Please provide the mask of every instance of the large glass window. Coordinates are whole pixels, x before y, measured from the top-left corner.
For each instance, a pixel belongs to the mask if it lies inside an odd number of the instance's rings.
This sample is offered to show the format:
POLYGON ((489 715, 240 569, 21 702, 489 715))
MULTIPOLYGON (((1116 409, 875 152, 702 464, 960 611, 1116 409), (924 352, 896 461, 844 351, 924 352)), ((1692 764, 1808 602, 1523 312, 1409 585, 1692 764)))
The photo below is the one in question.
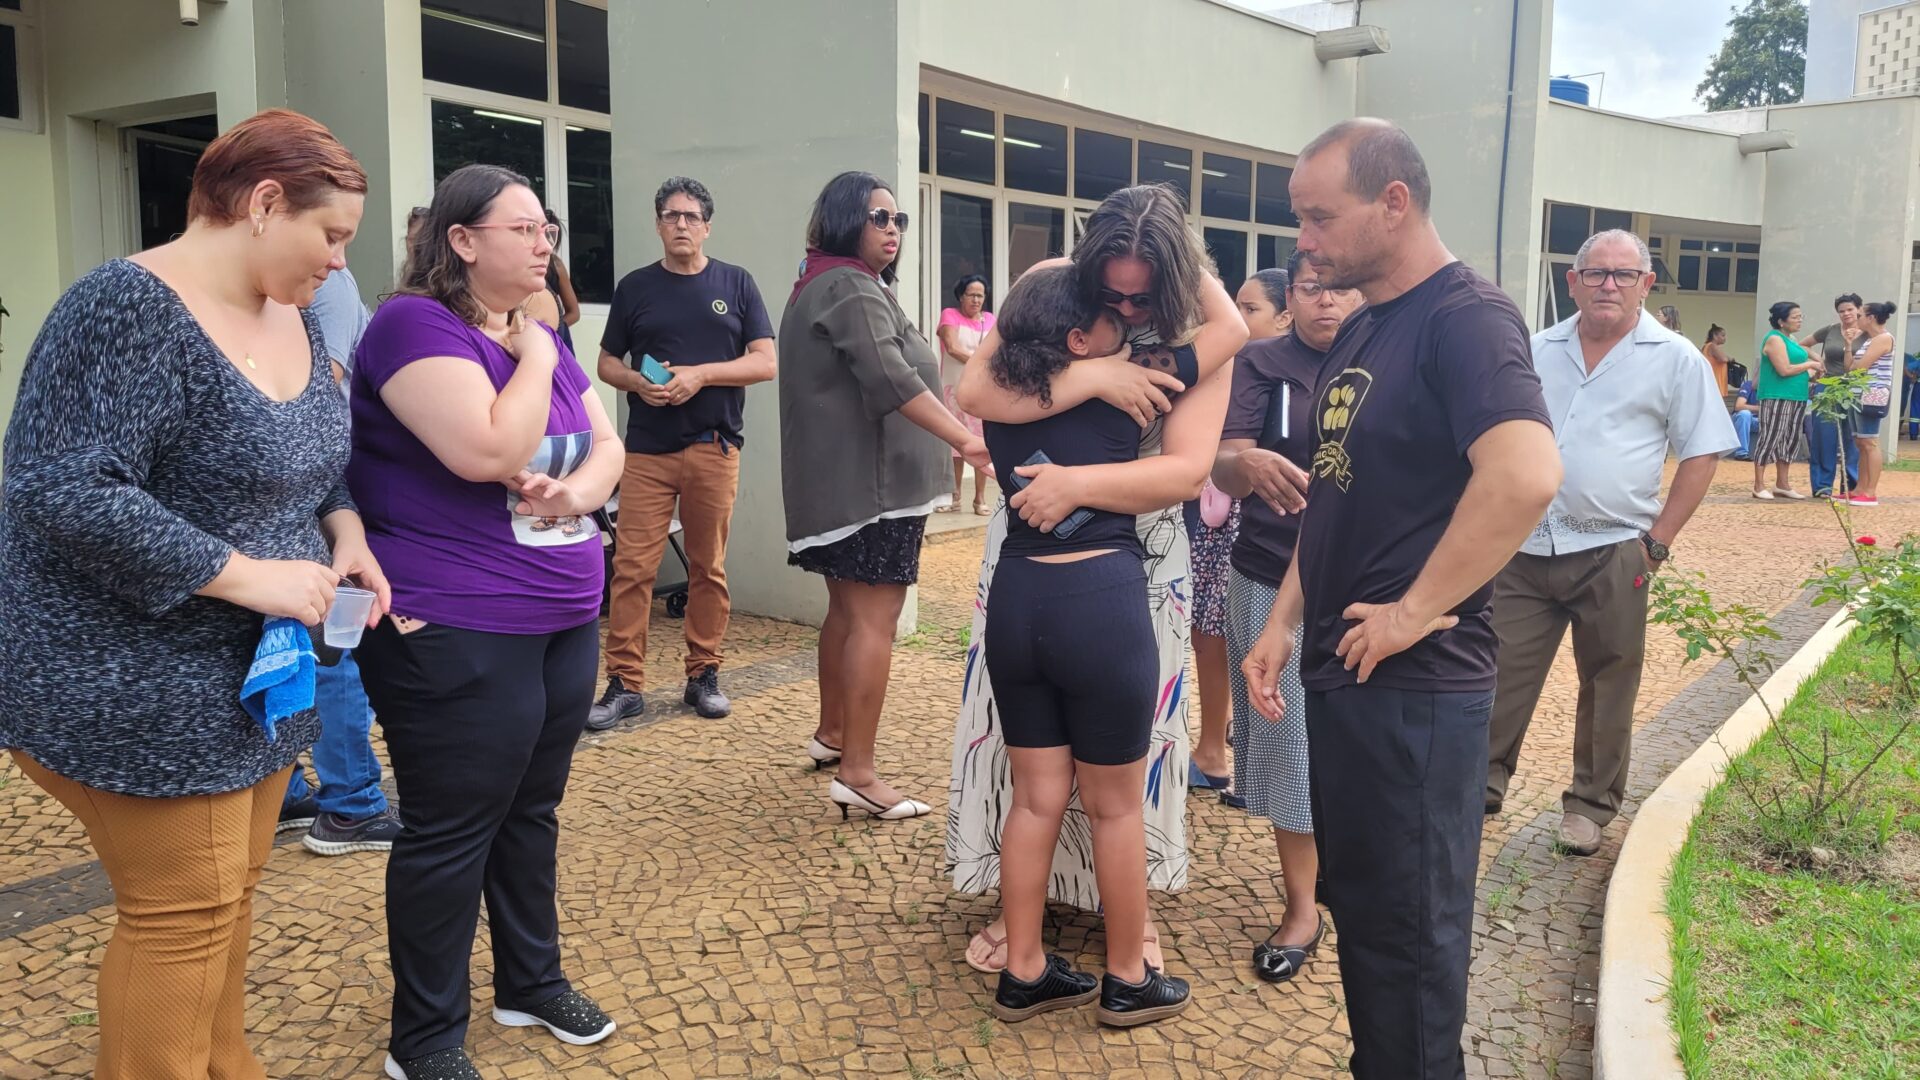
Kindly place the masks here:
POLYGON ((1202 212, 1204 216, 1246 221, 1251 218, 1252 186, 1252 163, 1245 159, 1207 153, 1202 158, 1202 212))
POLYGON ((608 14, 605 9, 569 0, 559 0, 556 9, 558 96, 560 105, 602 113, 611 112, 608 31, 608 14))
POLYGON ((1547 249, 1550 253, 1573 255, 1590 235, 1590 208, 1583 206, 1560 204, 1550 204, 1548 209, 1547 240, 1547 249))
POLYGON ((6 24, 0 24, 0 118, 17 120, 22 118, 23 111, 20 74, 19 45, 16 27, 6 24))
POLYGON ((1005 178, 1005 187, 1039 193, 1064 196, 1067 192, 1067 130, 1065 126, 1006 114, 1003 130, 1005 178))
POLYGON ((567 246, 568 267, 581 303, 610 303, 614 288, 612 140, 609 132, 571 127, 566 131, 568 190, 567 246))
POLYGON ((421 15, 424 79, 543 101, 548 99, 547 75, 546 16, 544 0, 422 0, 421 15))
POLYGON ((1600 232, 1612 230, 1633 231, 1633 215, 1629 212, 1595 208, 1593 215, 1590 236, 1600 232))
POLYGON ((1142 140, 1138 145, 1138 184, 1169 183, 1179 189, 1184 205, 1191 206, 1192 194, 1192 153, 1190 149, 1142 140))
POLYGON ((1065 211, 1060 208, 1011 203, 1008 207, 1008 281, 1012 282, 1037 262, 1065 254, 1065 211))
POLYGON ((506 167, 529 177, 543 202, 546 198, 543 122, 537 118, 436 100, 432 104, 433 165, 436 184, 461 166, 478 162, 506 167))
POLYGON ((1698 291, 1700 284, 1701 256, 1695 254, 1682 254, 1679 260, 1679 272, 1677 278, 1677 286, 1684 291, 1698 291))
POLYGON ((993 281, 993 204, 990 199, 942 191, 940 198, 941 234, 939 296, 950 296, 952 285, 963 277, 976 273, 993 281))
POLYGON ((1283 268, 1298 245, 1292 237, 1263 234, 1257 237, 1255 269, 1283 268))
POLYGON ((1208 250, 1214 259, 1223 284, 1231 297, 1245 280, 1247 272, 1248 236, 1244 231, 1211 227, 1203 228, 1203 237, 1208 250))
POLYGON ((1088 129, 1075 129, 1074 197, 1098 202, 1114 191, 1132 184, 1132 144, 1130 139, 1088 129))
POLYGON ((1257 171, 1257 187, 1255 207, 1255 220, 1261 224, 1295 228, 1299 228, 1299 221, 1291 206, 1289 185, 1293 169, 1287 167, 1260 162, 1257 171))
POLYGON ((995 184, 995 116, 990 110, 940 98, 936 103, 936 132, 935 151, 938 173, 942 176, 988 184, 995 184))
POLYGON ((928 172, 930 165, 930 95, 923 93, 918 97, 918 168, 921 173, 928 172))

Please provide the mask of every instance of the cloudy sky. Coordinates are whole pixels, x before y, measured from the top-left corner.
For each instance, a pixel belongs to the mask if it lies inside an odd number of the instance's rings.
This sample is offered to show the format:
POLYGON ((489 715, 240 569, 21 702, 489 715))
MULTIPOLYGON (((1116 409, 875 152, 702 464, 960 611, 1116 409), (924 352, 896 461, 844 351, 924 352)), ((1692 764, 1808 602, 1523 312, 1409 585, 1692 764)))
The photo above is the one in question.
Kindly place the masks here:
POLYGON ((1732 0, 1557 0, 1550 70, 1555 75, 1576 75, 1605 70, 1604 88, 1598 79, 1586 80, 1602 97, 1593 104, 1610 110, 1656 117, 1691 114, 1703 111, 1692 95, 1723 38, 1732 0))

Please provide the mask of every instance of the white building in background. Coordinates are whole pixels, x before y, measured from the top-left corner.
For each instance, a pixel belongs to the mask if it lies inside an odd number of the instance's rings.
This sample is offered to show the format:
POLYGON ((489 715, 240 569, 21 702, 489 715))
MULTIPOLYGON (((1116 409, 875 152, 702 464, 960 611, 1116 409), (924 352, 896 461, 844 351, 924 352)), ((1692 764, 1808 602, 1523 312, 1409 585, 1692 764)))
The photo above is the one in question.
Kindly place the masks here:
POLYGON ((1808 0, 1809 18, 1806 74, 1803 100, 1808 103, 1840 101, 1860 96, 1908 93, 1920 87, 1920 0, 1808 0))
MULTIPOLYGON (((1285 187, 1300 148, 1331 123, 1358 114, 1399 121, 1423 148, 1434 176, 1436 222, 1452 250, 1510 293, 1537 327, 1570 313, 1563 273, 1580 241, 1597 228, 1628 227, 1649 238, 1662 270, 1654 305, 1674 304, 1693 338, 1720 323, 1737 358, 1750 360, 1771 300, 1798 299, 1815 319, 1839 290, 1902 298, 1911 288, 1920 98, 1901 90, 1744 114, 1733 131, 1633 117, 1548 99, 1552 0, 1246 0, 303 0, 197 0, 198 26, 181 25, 178 0, 0 0, 0 300, 13 314, 0 328, 0 410, 10 410, 21 361, 48 306, 89 267, 164 240, 183 225, 185 187, 200 148, 221 129, 267 106, 291 106, 325 121, 368 167, 373 186, 350 258, 370 304, 391 287, 405 215, 451 168, 480 159, 524 171, 567 224, 566 256, 586 310, 574 333, 591 363, 614 280, 659 255, 650 198, 662 177, 698 176, 719 202, 711 251, 754 272, 770 303, 781 304, 797 264, 809 202, 832 173, 859 167, 896 180, 902 203, 919 213, 905 245, 899 291, 904 306, 929 326, 958 276, 985 273, 996 296, 1035 259, 1072 251, 1086 213, 1117 186, 1159 180, 1180 188, 1228 283, 1284 260, 1298 231, 1285 187)), ((775 389, 749 389, 748 438, 728 576, 739 610, 815 620, 824 606, 817 580, 785 567, 775 389)), ((1878 4, 1814 2, 1860 24, 1878 4)))

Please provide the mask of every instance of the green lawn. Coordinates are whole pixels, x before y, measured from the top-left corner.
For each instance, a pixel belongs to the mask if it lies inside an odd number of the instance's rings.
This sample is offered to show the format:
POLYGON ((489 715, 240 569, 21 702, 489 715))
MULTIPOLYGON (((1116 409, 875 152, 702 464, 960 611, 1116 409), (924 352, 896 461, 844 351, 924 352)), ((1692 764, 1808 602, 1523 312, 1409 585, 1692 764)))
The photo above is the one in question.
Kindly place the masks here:
POLYGON ((1900 460, 1887 463, 1885 467, 1887 471, 1896 472, 1920 472, 1920 443, 1902 443, 1900 460))
MULTIPOLYGON (((1880 766, 1855 826, 1831 840, 1833 861, 1817 872, 1785 865, 1764 853, 1750 802, 1728 782, 1711 793, 1675 866, 1666 901, 1674 929, 1674 978, 1668 1001, 1689 1078, 1903 1080, 1920 1077, 1920 749, 1912 731, 1880 766)), ((1838 725, 1834 747, 1841 758, 1864 762, 1871 734, 1846 721, 1821 688, 1830 688, 1865 710, 1868 729, 1891 730, 1891 710, 1883 706, 1891 665, 1883 650, 1870 655, 1855 635, 1841 647, 1784 710, 1782 728, 1817 747, 1821 720, 1838 725)), ((1789 777, 1785 754, 1768 735, 1745 755, 1766 777, 1789 777)))

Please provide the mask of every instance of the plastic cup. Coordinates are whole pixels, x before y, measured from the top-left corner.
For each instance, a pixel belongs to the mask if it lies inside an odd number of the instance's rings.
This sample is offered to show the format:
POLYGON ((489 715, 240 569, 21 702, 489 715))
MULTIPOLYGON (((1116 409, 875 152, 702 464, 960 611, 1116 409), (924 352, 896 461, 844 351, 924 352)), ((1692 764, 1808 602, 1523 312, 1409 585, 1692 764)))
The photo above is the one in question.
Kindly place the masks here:
POLYGON ((323 637, 325 644, 342 649, 352 649, 359 644, 377 596, 372 592, 342 585, 336 589, 334 601, 326 614, 323 625, 323 637))

